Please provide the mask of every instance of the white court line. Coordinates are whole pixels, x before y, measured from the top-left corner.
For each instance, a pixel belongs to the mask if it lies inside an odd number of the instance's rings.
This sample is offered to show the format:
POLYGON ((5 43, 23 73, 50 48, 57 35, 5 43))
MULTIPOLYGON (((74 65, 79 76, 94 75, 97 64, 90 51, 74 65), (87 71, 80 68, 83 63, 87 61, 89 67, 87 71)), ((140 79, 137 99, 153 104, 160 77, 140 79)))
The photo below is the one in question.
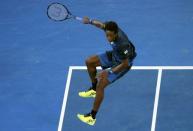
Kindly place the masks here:
POLYGON ((155 131, 156 123, 157 114, 159 99, 160 90, 161 84, 162 70, 163 69, 159 69, 158 74, 157 80, 156 91, 154 102, 153 116, 152 117, 151 131, 155 131))
MULTIPOLYGON (((157 111, 159 99, 159 95, 160 89, 161 80, 162 70, 193 70, 193 66, 134 66, 133 65, 132 70, 159 70, 158 74, 158 78, 159 78, 157 81, 156 93, 154 103, 154 109, 153 113, 152 124, 151 131, 155 131, 156 119, 157 115, 157 111)), ((64 94, 63 102, 61 111, 59 123, 58 127, 58 131, 62 131, 62 129, 64 118, 66 106, 68 94, 70 86, 70 82, 72 73, 72 70, 85 70, 87 69, 86 66, 70 66, 69 69, 67 79, 66 86, 64 94)), ((102 68, 98 68, 96 69, 100 69, 102 68)))
MULTIPOLYGON (((132 66, 132 69, 137 70, 160 70, 158 69, 167 70, 188 70, 193 69, 193 66, 132 66)), ((70 66, 72 69, 77 70, 83 70, 87 69, 86 66, 70 66)), ((97 69, 102 69, 99 67, 97 67, 97 69)))
POLYGON ((68 95, 70 84, 72 73, 72 69, 70 66, 68 73, 66 85, 66 88, 65 89, 63 101, 62 108, 61 112, 60 117, 58 128, 58 131, 62 131, 63 122, 65 113, 66 106, 68 95))

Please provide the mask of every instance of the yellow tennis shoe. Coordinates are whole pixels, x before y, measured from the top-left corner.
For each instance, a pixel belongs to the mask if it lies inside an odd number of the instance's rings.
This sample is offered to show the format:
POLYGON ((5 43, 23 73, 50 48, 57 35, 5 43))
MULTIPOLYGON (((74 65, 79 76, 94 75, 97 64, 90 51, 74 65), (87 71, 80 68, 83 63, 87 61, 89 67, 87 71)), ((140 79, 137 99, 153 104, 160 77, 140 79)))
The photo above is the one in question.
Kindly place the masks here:
POLYGON ((91 97, 95 98, 96 96, 96 91, 91 88, 89 90, 81 92, 79 92, 79 96, 85 98, 91 98, 91 97))
POLYGON ((96 121, 96 119, 93 119, 91 115, 89 114, 85 115, 77 114, 78 119, 83 122, 91 126, 95 126, 94 125, 96 121))

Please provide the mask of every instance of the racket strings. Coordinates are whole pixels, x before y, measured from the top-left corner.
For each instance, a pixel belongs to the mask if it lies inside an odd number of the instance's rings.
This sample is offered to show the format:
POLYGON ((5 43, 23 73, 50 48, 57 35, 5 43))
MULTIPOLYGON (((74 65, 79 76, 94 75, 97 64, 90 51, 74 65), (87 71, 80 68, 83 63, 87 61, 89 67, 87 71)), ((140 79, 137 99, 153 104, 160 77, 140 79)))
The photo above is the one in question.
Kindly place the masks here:
POLYGON ((50 18, 57 21, 61 21, 67 19, 69 15, 69 13, 67 9, 64 5, 58 3, 54 3, 52 4, 48 7, 47 14, 49 17, 50 18))

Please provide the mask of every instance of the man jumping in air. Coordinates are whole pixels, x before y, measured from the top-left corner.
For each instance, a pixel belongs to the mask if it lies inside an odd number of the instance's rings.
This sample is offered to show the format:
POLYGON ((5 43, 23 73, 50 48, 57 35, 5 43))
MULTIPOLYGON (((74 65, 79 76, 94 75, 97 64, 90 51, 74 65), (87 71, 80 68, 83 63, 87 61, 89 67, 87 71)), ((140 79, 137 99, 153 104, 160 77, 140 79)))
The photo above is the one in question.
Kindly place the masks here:
POLYGON ((90 113, 84 115, 78 114, 77 116, 81 121, 90 125, 94 125, 96 121, 96 115, 103 100, 104 96, 104 89, 110 84, 114 82, 128 72, 131 68, 133 59, 136 57, 135 47, 134 46, 128 38, 126 34, 121 30, 115 22, 111 21, 106 22, 104 23, 97 20, 91 20, 87 17, 83 17, 83 23, 86 24, 90 24, 95 26, 103 30, 104 30, 107 39, 112 48, 112 50, 101 54, 90 56, 86 61, 87 70, 90 77, 90 79, 92 83, 92 85, 87 91, 79 92, 79 96, 82 97, 87 98, 91 97, 95 98, 94 104, 92 109, 90 113), (97 66, 101 66, 103 70, 101 72, 97 73, 96 67, 99 67, 97 66))

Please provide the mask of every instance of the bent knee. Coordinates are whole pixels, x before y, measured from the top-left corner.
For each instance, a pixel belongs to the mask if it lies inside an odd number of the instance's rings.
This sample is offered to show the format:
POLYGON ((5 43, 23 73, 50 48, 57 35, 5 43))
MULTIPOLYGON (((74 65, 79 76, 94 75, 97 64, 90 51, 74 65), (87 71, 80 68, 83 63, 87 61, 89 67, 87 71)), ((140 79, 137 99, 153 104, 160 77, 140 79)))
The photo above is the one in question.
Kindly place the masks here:
POLYGON ((91 58, 90 57, 85 60, 86 65, 91 65, 93 63, 91 58))
POLYGON ((109 83, 108 77, 97 77, 98 82, 105 85, 108 85, 109 83))
POLYGON ((88 58, 85 60, 86 65, 89 66, 98 66, 100 62, 99 61, 98 57, 96 56, 92 56, 88 58))

